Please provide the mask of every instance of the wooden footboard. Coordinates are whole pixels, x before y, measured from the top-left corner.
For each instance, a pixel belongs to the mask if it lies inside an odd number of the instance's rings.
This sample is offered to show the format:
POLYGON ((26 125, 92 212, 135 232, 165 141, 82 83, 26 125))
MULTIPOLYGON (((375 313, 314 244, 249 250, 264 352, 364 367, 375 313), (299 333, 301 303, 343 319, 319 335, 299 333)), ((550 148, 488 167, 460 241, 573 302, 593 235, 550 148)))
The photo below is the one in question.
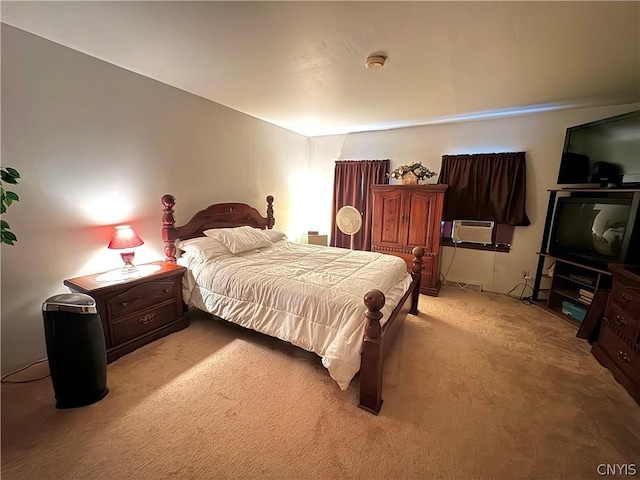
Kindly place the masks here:
POLYGON ((364 297, 364 302, 367 309, 365 316, 366 321, 361 360, 360 377, 360 390, 359 407, 367 411, 377 415, 383 403, 382 394, 382 382, 384 359, 393 344, 399 329, 407 313, 417 314, 420 286, 420 282, 424 249, 416 246, 413 250, 412 283, 383 326, 379 323, 383 316, 381 310, 385 304, 385 297, 382 291, 376 289, 368 291, 364 297))

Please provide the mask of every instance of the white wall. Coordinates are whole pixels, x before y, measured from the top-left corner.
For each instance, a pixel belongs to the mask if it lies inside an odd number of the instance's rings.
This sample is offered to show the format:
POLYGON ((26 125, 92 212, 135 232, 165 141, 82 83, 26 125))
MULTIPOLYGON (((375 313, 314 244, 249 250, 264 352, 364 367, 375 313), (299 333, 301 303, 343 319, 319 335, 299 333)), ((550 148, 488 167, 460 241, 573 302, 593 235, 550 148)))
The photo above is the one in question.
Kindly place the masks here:
POLYGON ((302 219, 301 209, 296 210, 302 178, 307 176, 308 139, 212 102, 127 71, 3 24, 1 28, 2 68, 2 165, 17 168, 23 178, 15 190, 22 198, 3 215, 19 238, 16 246, 2 246, 1 322, 3 374, 46 356, 41 305, 48 296, 66 291, 61 282, 66 278, 117 268, 121 263, 118 253, 106 249, 113 225, 130 222, 146 242, 135 255, 138 262, 164 259, 161 236, 162 194, 171 193, 177 197, 176 217, 179 224, 208 203, 239 200, 266 209, 265 195, 274 194, 276 227, 297 236, 302 219))
MULTIPOLYGON (((527 152, 527 189, 526 210, 531 222, 530 226, 516 228, 510 253, 497 253, 444 246, 441 258, 441 273, 448 273, 448 280, 482 285, 482 289, 505 293, 520 283, 522 270, 528 270, 535 274, 548 200, 547 189, 555 187, 566 127, 572 126, 638 109, 637 105, 579 109, 528 114, 514 117, 371 132, 310 138, 310 167, 315 173, 315 189, 320 193, 316 200, 318 204, 330 204, 333 181, 333 162, 337 160, 358 159, 391 159, 391 169, 409 161, 419 161, 434 171, 439 171, 442 155, 523 151, 527 152)), ((318 216, 315 228, 325 232, 330 232, 330 215, 318 216)), ((523 288, 519 287, 513 294, 520 294, 523 288)))

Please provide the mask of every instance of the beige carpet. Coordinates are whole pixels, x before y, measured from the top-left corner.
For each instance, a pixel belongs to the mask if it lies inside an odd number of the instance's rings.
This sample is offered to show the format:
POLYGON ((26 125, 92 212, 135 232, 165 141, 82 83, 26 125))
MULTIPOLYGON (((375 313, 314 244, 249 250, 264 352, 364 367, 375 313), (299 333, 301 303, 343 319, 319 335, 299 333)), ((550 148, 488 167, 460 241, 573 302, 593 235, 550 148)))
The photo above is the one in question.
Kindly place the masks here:
MULTIPOLYGON (((591 355, 588 343, 575 337, 576 328, 543 311, 503 295, 468 291, 448 286, 438 298, 421 297, 421 315, 408 318, 393 354, 386 364, 383 408, 378 418, 356 407, 357 379, 346 392, 341 392, 314 355, 258 334, 195 313, 190 327, 145 347, 108 366, 109 395, 99 403, 83 408, 56 411, 50 379, 24 385, 2 385, 2 479, 220 479, 243 478, 315 479, 365 478, 370 479, 427 479, 598 478, 598 464, 640 464, 640 408, 591 355)), ((27 374, 38 375, 38 367, 27 374)))

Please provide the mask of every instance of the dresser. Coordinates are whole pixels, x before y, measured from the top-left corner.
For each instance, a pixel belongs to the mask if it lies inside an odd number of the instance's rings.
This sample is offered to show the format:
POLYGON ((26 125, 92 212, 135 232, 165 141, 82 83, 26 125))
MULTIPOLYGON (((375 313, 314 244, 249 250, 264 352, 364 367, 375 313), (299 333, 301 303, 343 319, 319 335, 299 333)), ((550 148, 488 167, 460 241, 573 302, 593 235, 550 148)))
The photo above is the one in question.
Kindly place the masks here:
POLYGON ((597 342, 592 346, 592 352, 601 364, 610 370, 618 382, 622 384, 636 401, 640 404, 640 266, 629 266, 612 264, 608 266, 613 276, 613 283, 602 322, 597 342))
POLYGON ((437 296, 440 290, 439 261, 441 230, 445 195, 448 185, 373 185, 373 200, 372 251, 398 256, 404 260, 410 273, 413 259, 412 249, 418 246, 425 249, 422 268, 420 292, 428 295, 437 296))
POLYGON ((64 280, 64 284, 73 292, 84 293, 94 298, 104 331, 107 351, 107 361, 111 362, 124 355, 163 336, 188 326, 188 317, 184 316, 184 308, 182 296, 182 277, 187 268, 168 262, 155 262, 138 266, 141 272, 147 270, 152 272, 139 277, 121 280, 101 280, 105 275, 96 274, 64 280))

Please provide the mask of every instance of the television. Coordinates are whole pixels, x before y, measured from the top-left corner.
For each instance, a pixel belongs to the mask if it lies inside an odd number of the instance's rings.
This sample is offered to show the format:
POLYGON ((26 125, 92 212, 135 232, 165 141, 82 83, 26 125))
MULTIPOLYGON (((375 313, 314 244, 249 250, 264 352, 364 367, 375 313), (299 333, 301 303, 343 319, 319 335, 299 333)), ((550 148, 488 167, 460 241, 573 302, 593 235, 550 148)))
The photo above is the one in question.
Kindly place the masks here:
POLYGON ((571 127, 566 130, 565 141, 558 176, 557 184, 582 184, 597 185, 603 187, 640 187, 640 110, 629 113, 577 126, 571 127))
POLYGON ((550 254, 556 257, 604 269, 608 263, 640 264, 640 221, 638 217, 640 198, 640 192, 573 192, 571 196, 559 197, 556 202, 548 248, 550 254))

